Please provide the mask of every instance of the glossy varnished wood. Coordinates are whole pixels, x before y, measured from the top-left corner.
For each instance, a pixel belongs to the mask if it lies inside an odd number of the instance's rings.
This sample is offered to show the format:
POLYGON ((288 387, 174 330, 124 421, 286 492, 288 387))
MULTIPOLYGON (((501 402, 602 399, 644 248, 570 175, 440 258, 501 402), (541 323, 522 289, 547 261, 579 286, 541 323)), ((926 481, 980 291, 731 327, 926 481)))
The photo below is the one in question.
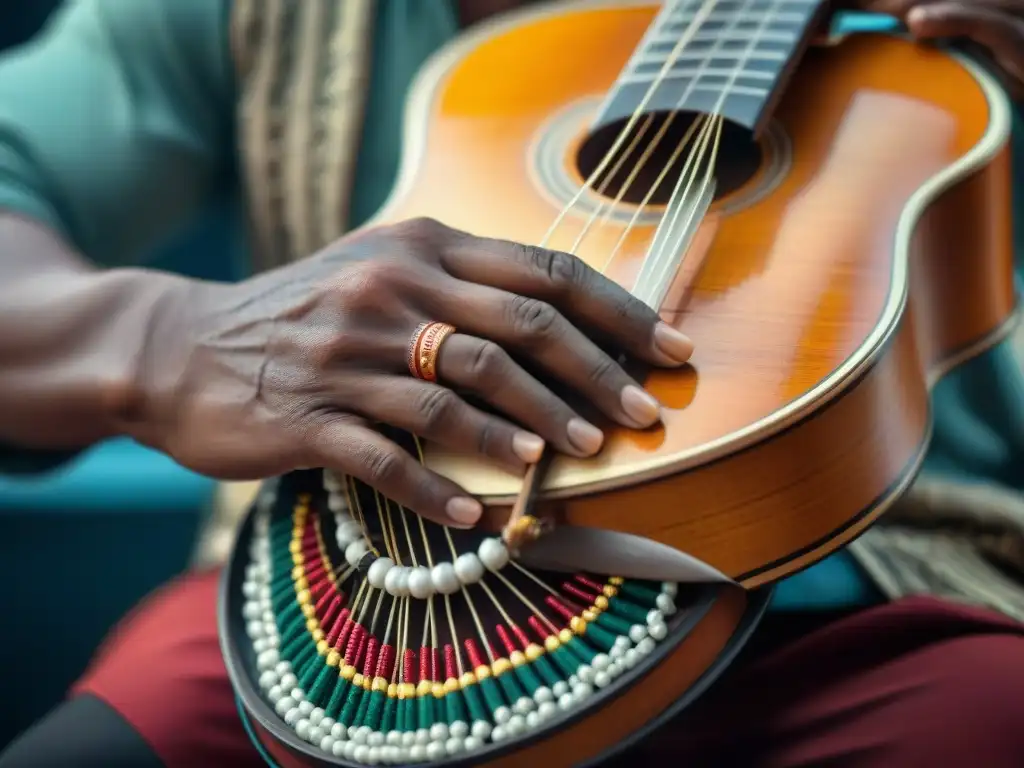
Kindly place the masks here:
MULTIPOLYGON (((972 354, 997 336, 1014 309, 1006 137, 992 135, 993 103, 972 71, 945 53, 891 38, 864 36, 808 53, 775 117, 792 144, 792 161, 777 187, 755 205, 709 216, 697 257, 688 261, 663 315, 697 342, 691 368, 651 374, 645 385, 665 406, 664 427, 641 433, 610 429, 604 453, 593 461, 557 460, 546 488, 549 510, 567 522, 638 533, 677 546, 750 585, 784 575, 827 553, 861 529, 912 479, 929 433, 928 385, 956 355, 972 354), (928 181, 973 152, 974 160, 955 183, 928 203, 914 196, 928 181), (900 226, 913 228, 908 249, 900 249, 900 226)), ((410 106, 407 156, 400 185, 377 223, 425 215, 475 233, 527 242, 540 242, 560 210, 529 167, 532 150, 554 114, 605 94, 654 15, 655 4, 605 5, 551 6, 508 26, 487 31, 442 55, 420 81, 410 106)), ((429 447, 428 462, 492 505, 491 523, 498 525, 521 481, 487 465, 429 447)), ((653 226, 636 226, 607 274, 629 286, 652 237, 653 226)), ((590 233, 576 252, 590 264, 602 265, 622 232, 613 222, 590 233)), ((587 213, 568 215, 549 245, 568 250, 586 221, 587 213)))

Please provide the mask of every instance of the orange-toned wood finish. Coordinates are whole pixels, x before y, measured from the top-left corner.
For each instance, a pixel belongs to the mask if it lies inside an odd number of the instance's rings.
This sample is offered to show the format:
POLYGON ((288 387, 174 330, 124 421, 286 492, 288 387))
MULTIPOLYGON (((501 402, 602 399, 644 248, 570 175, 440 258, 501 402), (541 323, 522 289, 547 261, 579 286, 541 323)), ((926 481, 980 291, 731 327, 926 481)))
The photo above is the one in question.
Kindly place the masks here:
MULTIPOLYGON (((756 203, 710 216, 696 268, 684 267, 685 285, 668 300, 663 316, 696 340, 692 366, 681 372, 651 372, 645 385, 665 406, 664 427, 641 433, 610 429, 603 455, 589 462, 558 458, 544 488, 545 508, 561 521, 640 534, 682 549, 750 586, 789 574, 842 545, 871 522, 912 479, 929 440, 928 386, 943 369, 998 339, 1014 313, 1007 136, 1000 123, 1006 113, 1005 99, 974 70, 946 53, 884 36, 860 36, 807 53, 774 117, 793 148, 777 185, 756 203), (926 199, 931 179, 944 172, 950 177, 926 199)), ((424 73, 409 105, 405 161, 399 186, 375 224, 425 215, 478 234, 530 242, 541 241, 561 207, 537 179, 534 150, 554 117, 572 106, 597 102, 609 89, 656 12, 654 3, 555 4, 481 30, 442 54, 424 73)), ((430 447, 427 462, 484 499, 492 526, 502 522, 522 482, 492 467, 430 447)), ((654 226, 636 225, 607 274, 629 286, 653 237, 654 226)), ((602 266, 624 229, 614 221, 590 232, 576 253, 590 264, 602 266)), ((588 218, 586 211, 567 215, 549 244, 568 251, 588 218)))

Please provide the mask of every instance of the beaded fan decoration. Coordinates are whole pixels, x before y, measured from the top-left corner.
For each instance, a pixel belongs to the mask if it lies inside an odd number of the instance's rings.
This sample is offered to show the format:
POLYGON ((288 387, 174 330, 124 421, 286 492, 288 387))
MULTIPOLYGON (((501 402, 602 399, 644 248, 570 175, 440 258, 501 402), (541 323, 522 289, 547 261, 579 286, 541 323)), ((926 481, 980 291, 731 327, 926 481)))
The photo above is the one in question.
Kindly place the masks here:
POLYGON ((533 571, 514 561, 500 538, 439 526, 407 511, 355 481, 323 473, 323 491, 297 496, 293 510, 263 503, 256 510, 243 587, 243 614, 256 658, 259 688, 269 705, 297 736, 331 757, 368 765, 430 762, 465 756, 492 744, 511 742, 585 708, 597 691, 629 683, 630 672, 668 636, 676 612, 677 585, 593 575, 533 571))

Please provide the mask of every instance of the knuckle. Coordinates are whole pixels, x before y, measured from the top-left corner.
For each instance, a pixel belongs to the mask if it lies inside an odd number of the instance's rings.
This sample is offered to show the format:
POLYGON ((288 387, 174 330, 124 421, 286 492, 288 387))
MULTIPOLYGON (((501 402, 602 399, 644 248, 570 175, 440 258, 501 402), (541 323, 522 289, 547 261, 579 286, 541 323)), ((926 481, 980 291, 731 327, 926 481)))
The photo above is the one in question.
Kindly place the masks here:
POLYGON ((608 356, 601 353, 595 361, 591 371, 591 379, 596 382, 610 382, 619 377, 620 367, 608 356))
POLYGON ((523 246, 527 260, 539 271, 544 275, 547 281, 554 290, 560 293, 568 291, 580 285, 585 279, 586 266, 581 260, 567 253, 549 250, 534 246, 523 246))
POLYGON ((440 222, 430 217, 416 217, 393 225, 392 231, 400 239, 423 244, 433 244, 449 233, 450 229, 440 222))
POLYGON ((483 384, 497 379, 505 368, 508 358, 504 351, 495 343, 485 340, 474 349, 471 356, 467 361, 467 373, 471 380, 483 384))
POLYGON ((401 458, 396 451, 372 445, 366 447, 363 452, 363 461, 366 471, 368 483, 378 488, 392 483, 401 475, 403 462, 401 458))
POLYGON ((424 430, 429 432, 437 429, 448 423, 458 406, 458 396, 448 389, 440 388, 432 388, 427 390, 425 394, 421 396, 418 407, 424 430))
POLYGON ((395 261, 387 259, 365 259, 350 265, 334 284, 333 292, 337 305, 349 311, 375 306, 394 293, 396 286, 400 281, 402 266, 395 261))
POLYGON ((517 296, 510 301, 510 321, 514 332, 526 338, 541 339, 550 337, 555 330, 559 316, 555 308, 544 302, 530 298, 517 296))

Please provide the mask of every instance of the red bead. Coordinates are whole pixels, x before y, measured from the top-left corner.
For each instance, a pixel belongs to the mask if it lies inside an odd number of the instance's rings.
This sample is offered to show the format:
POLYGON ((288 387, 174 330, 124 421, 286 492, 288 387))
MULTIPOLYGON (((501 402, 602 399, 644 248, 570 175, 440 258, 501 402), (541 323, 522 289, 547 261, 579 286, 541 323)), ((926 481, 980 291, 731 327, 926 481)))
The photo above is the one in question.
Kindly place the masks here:
POLYGON ((464 641, 464 646, 471 665, 474 669, 481 666, 485 666, 486 663, 474 639, 469 638, 464 641))
POLYGON ((511 654, 518 650, 515 645, 511 636, 505 626, 498 624, 496 627, 496 631, 501 642, 505 649, 506 653, 511 654))
POLYGON ((550 595, 545 598, 545 603, 553 610, 567 620, 571 619, 574 615, 574 612, 559 600, 553 596, 550 595))
POLYGON ((519 642, 523 650, 524 649, 531 644, 529 638, 526 634, 518 625, 512 624, 511 629, 513 634, 519 642))
POLYGON ((321 621, 321 626, 329 626, 333 628, 333 623, 337 614, 341 609, 341 599, 339 595, 329 592, 325 597, 330 599, 325 610, 321 621))
POLYGON ((366 646, 366 650, 365 661, 363 667, 363 675, 366 677, 372 677, 377 670, 378 658, 379 641, 376 637, 371 635, 368 639, 366 646))
POLYGON ((581 584, 587 587, 596 593, 599 594, 603 592, 603 585, 600 584, 583 574, 577 574, 574 579, 581 584))
POLYGON ((595 595, 588 593, 572 582, 565 582, 562 586, 563 591, 587 604, 593 603, 595 595))
POLYGON ((370 635, 369 631, 361 625, 358 625, 359 632, 359 643, 357 647, 355 657, 352 662, 352 666, 357 668, 361 665, 370 635))
POLYGON ((552 634, 540 620, 537 616, 532 615, 528 617, 527 621, 530 627, 537 635, 542 642, 550 635, 552 634))
POLYGON ((405 683, 417 683, 415 663, 416 663, 416 653, 411 649, 405 649, 403 656, 403 674, 405 683))
POLYGON ((327 638, 328 644, 336 650, 340 651, 345 642, 344 638, 345 628, 349 620, 350 613, 348 608, 343 608, 335 620, 327 638))
POLYGON ((362 629, 361 625, 352 622, 352 627, 345 647, 345 651, 343 655, 348 664, 356 667, 357 661, 357 657, 362 629))
POLYGON ((458 662, 455 647, 451 644, 445 644, 444 649, 444 663, 446 679, 456 678, 459 676, 458 671, 458 662))
POLYGON ((441 670, 441 658, 439 649, 435 647, 430 649, 431 661, 430 679, 436 682, 441 680, 440 676, 441 670))
POLYGON ((424 646, 419 649, 418 659, 419 661, 419 676, 420 680, 433 680, 431 669, 430 649, 424 646))
POLYGON ((376 676, 390 680, 392 676, 395 654, 395 648, 390 645, 386 644, 381 646, 377 667, 376 676))

